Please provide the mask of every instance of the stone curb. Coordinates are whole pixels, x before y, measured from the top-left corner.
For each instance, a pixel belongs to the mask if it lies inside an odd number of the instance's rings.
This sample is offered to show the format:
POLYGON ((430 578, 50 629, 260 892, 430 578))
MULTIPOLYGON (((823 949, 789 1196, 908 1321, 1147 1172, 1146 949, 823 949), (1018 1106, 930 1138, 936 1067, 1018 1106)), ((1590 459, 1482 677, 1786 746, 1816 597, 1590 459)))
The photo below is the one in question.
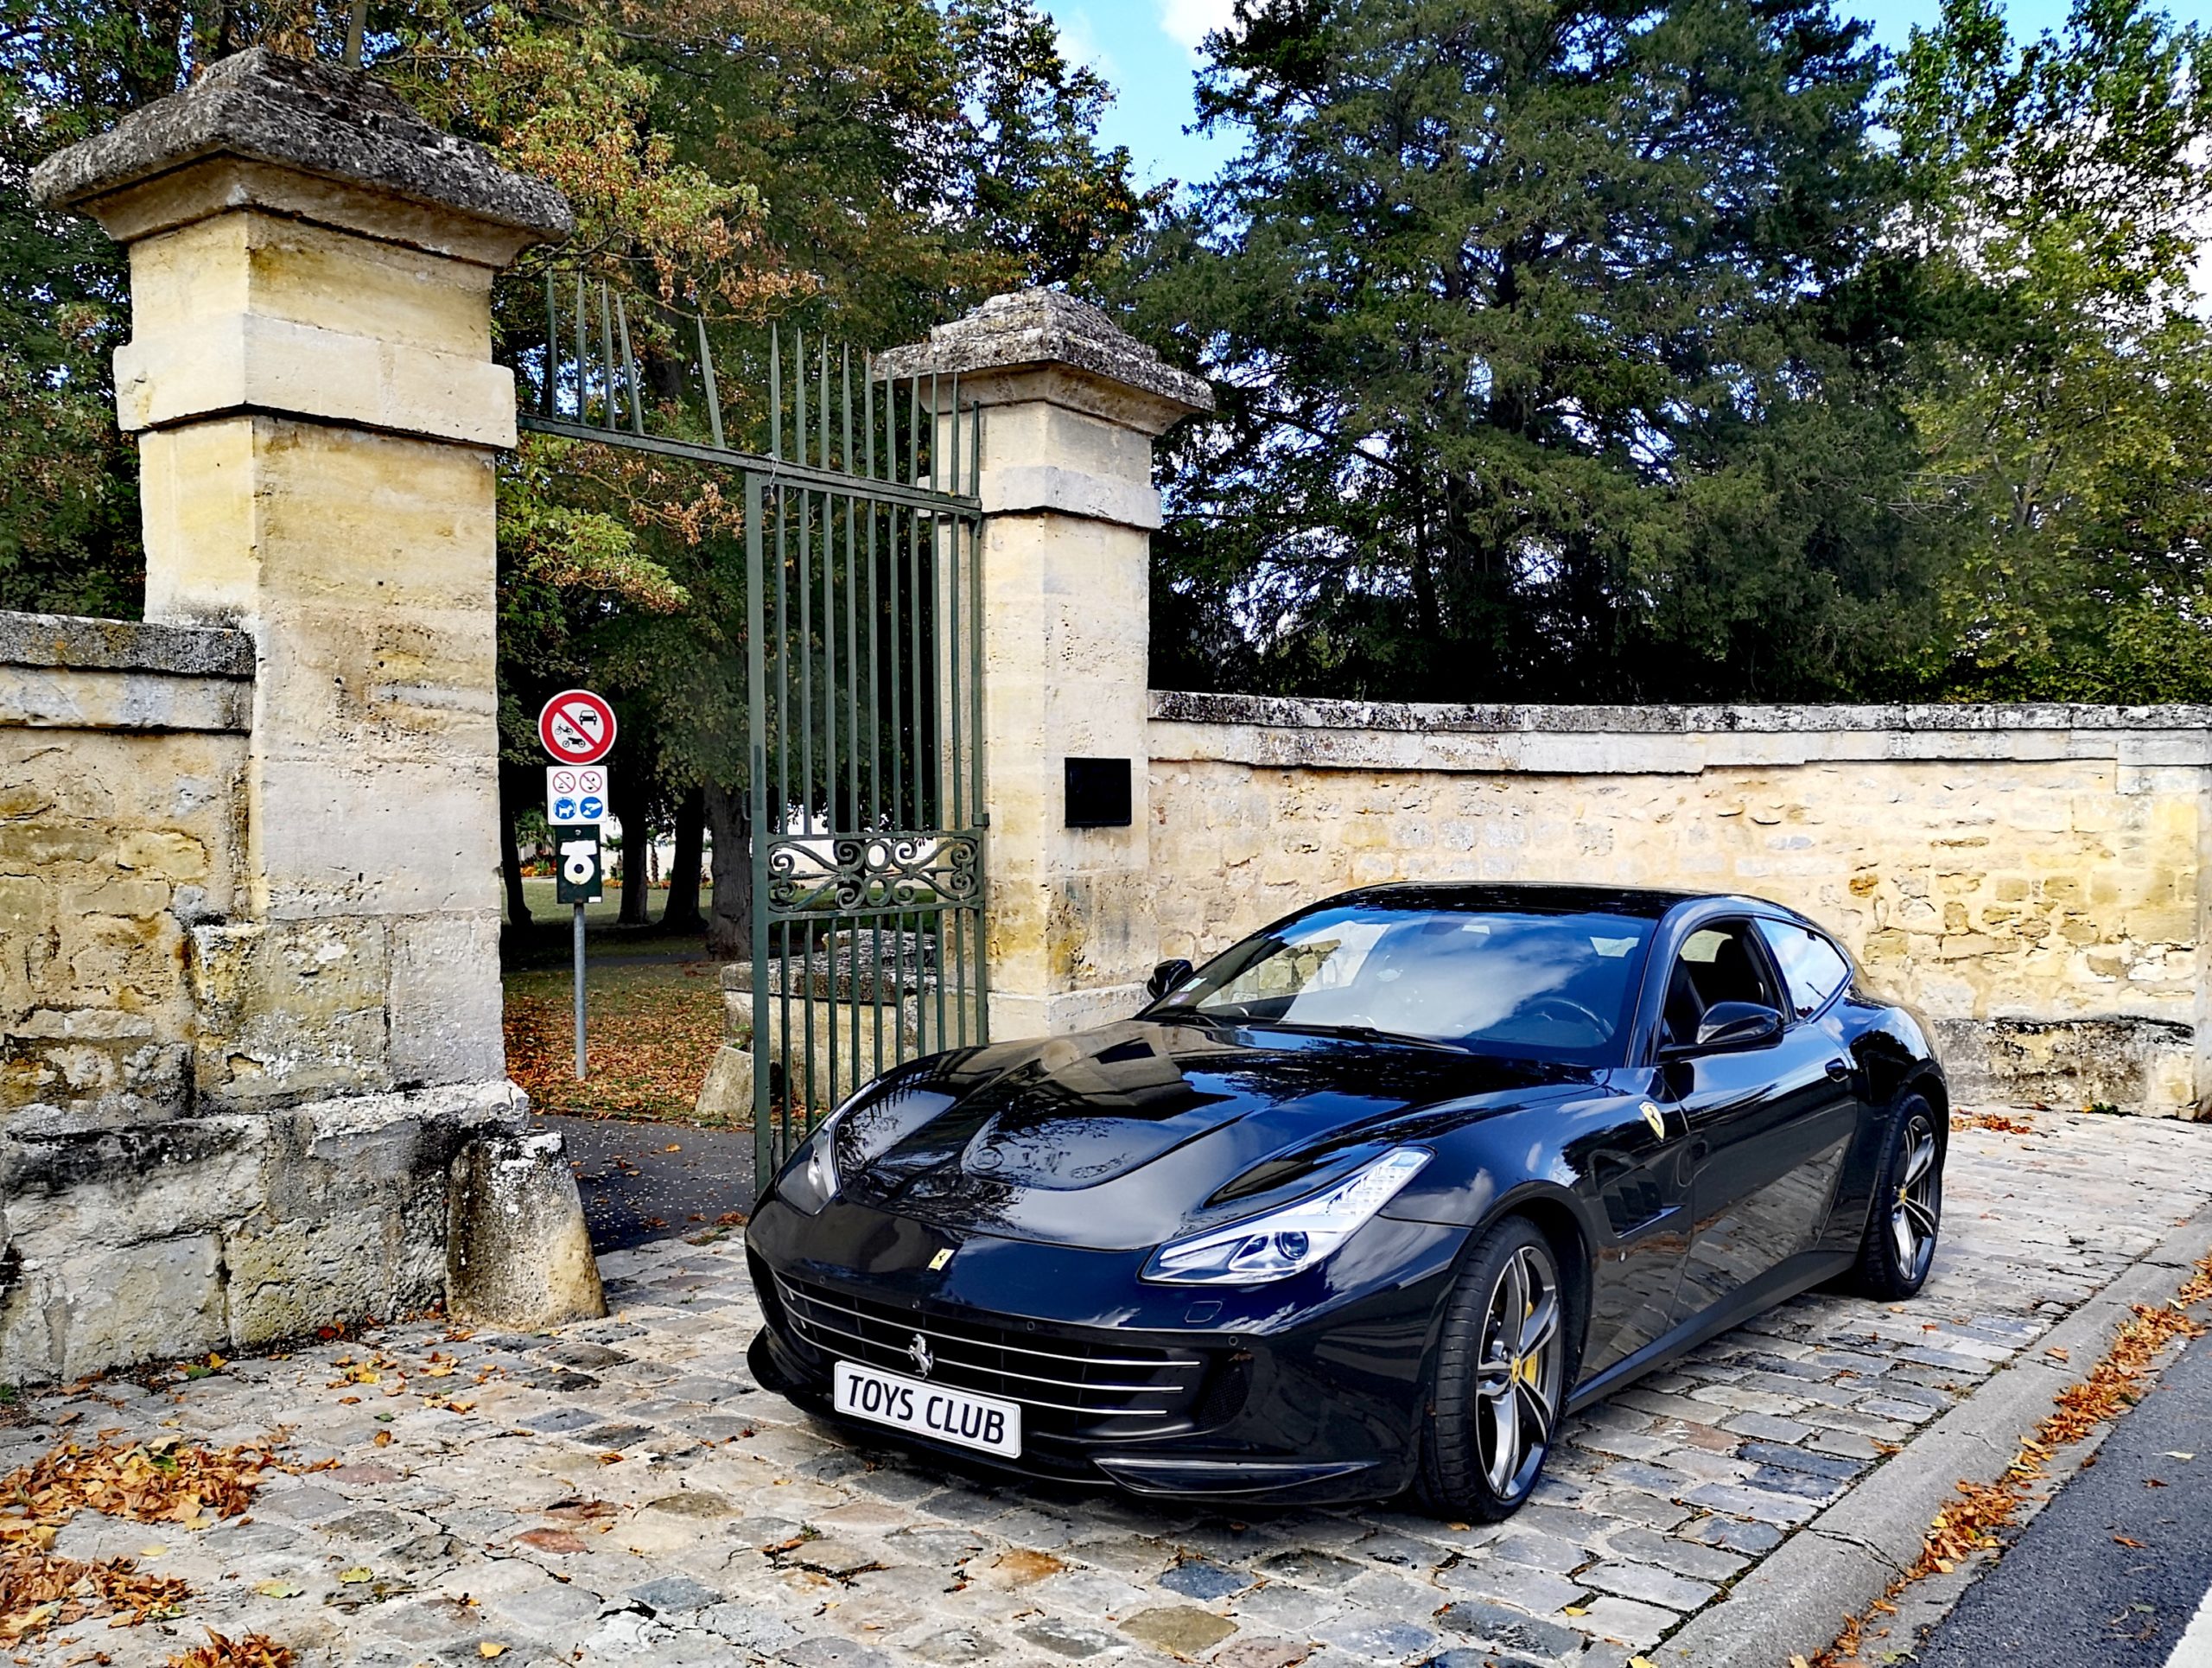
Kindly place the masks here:
POLYGON ((2136 1304, 2158 1302, 2173 1295, 2183 1270, 2212 1250, 2212 1206, 2207 1206, 2167 1233, 2161 1241, 2032 1345, 2035 1354, 1999 1370, 1987 1384, 1931 1425, 1755 1567, 1723 1598, 1646 1656, 1668 1668, 1778 1668, 1794 1654, 1809 1658, 1833 1642, 1845 1617, 1862 1612, 1916 1557, 1929 1522, 1955 1497, 1956 1481, 1991 1482, 2002 1474, 2024 1436, 2083 1368, 2101 1358, 2136 1304), (2063 1368, 2044 1357, 2053 1347, 2068 1351, 2069 1364, 2063 1368))

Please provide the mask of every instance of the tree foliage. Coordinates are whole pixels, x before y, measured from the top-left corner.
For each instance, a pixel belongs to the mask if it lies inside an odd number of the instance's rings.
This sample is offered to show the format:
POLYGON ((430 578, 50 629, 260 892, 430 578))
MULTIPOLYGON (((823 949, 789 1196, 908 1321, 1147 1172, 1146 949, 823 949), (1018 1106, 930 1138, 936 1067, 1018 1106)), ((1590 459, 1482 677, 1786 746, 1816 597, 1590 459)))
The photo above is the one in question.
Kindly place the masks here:
POLYGON ((1920 657, 1923 676, 1949 692, 1982 697, 2136 701, 2212 697, 2212 342, 2192 271, 2212 215, 2212 39, 2198 26, 2176 28, 2135 0, 2080 0, 2064 29, 2016 45, 1990 0, 1948 0, 1937 27, 1914 35, 1887 106, 1904 154, 1915 159, 1905 234, 1922 252, 1946 323, 1910 406, 1924 447, 1923 506, 1945 549, 1942 625, 1920 657))
POLYGON ((1796 695, 1854 675, 1887 644, 1917 582, 1902 530, 1868 500, 1909 465, 1906 427, 1887 385, 1897 276, 1865 260, 1866 220, 1893 193, 1895 169, 1874 143, 1868 101, 1879 67, 1860 26, 1835 21, 1822 0, 1281 0, 1245 3, 1211 46, 1201 113, 1249 135, 1249 147, 1186 220, 1137 309, 1219 379, 1226 420, 1187 439, 1174 471, 1164 615, 1240 622, 1234 642, 1185 640, 1194 658, 1242 649, 1248 678, 1327 693, 1584 699, 1796 695))

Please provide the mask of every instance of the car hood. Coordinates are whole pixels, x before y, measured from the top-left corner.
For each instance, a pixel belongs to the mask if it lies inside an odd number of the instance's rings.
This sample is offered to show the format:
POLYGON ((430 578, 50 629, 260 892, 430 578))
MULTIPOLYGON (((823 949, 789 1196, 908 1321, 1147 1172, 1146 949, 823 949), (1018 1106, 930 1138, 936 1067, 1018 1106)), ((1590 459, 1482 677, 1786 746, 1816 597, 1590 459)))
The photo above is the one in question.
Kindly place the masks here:
POLYGON ((839 1168, 846 1198, 956 1230, 1116 1251, 1157 1244, 1182 1232, 1244 1217, 1304 1194, 1394 1143, 1433 1136, 1471 1119, 1573 1092, 1593 1076, 1585 1068, 1498 1059, 1437 1048, 1256 1028, 1233 1029, 1136 1020, 1080 1035, 967 1051, 896 1074, 845 1117, 838 1130, 839 1168))

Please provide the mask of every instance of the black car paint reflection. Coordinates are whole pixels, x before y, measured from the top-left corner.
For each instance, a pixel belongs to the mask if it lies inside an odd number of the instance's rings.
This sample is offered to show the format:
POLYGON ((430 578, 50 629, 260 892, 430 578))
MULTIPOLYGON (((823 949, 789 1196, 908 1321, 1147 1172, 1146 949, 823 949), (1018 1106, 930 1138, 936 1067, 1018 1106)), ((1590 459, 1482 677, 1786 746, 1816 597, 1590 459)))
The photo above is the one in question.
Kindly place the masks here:
MULTIPOLYGON (((840 1353, 897 1369, 883 1353, 908 1326, 950 1340, 938 1355, 969 1366, 970 1386, 1036 1396, 1016 1469, 1152 1492, 1311 1500, 1381 1498, 1409 1483, 1440 1310, 1473 1235, 1506 1213, 1527 1215, 1555 1248, 1571 1280, 1568 1320, 1581 1344, 1568 1405, 1583 1405, 1715 1332, 1852 1267, 1868 1217, 1894 1105, 1908 1087, 1944 1107, 1942 1072, 1914 1016, 1866 996, 1853 978, 1755 1047, 1696 1055, 1665 1048, 1671 1005, 1688 1000, 1683 962, 1722 925, 1759 915, 1802 931, 1799 917, 1755 899, 1565 888, 1390 887, 1347 895, 1382 909, 1573 912, 1622 916, 1646 935, 1613 1045, 1535 1058, 1206 1017, 1160 1003, 1135 1019, 1072 1037, 990 1045, 911 1063, 874 1085, 835 1133, 842 1186, 817 1213, 791 1202, 788 1171, 756 1211, 747 1245, 767 1321, 752 1353, 757 1377, 810 1410, 826 1412, 831 1363, 840 1353), (1433 1156, 1412 1182, 1318 1266, 1261 1285, 1171 1285, 1142 1277, 1160 1245, 1300 1201, 1402 1146, 1433 1156), (1084 1388, 1113 1374, 1153 1386, 1114 1405, 1084 1388)), ((1688 985, 1732 976, 1718 959, 1688 970, 1688 985)))

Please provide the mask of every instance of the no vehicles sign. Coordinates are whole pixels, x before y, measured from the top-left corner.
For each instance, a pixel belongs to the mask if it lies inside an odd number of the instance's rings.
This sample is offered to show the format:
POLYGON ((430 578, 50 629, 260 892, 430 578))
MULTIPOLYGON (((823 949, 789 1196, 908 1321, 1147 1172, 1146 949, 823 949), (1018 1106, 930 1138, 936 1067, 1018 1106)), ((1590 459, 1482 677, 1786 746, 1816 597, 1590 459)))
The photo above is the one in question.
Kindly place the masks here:
POLYGON ((541 742, 556 762, 575 767, 595 764, 605 758, 614 743, 617 729, 615 716, 609 703, 599 695, 585 690, 569 690, 555 696, 542 709, 537 726, 541 742))

